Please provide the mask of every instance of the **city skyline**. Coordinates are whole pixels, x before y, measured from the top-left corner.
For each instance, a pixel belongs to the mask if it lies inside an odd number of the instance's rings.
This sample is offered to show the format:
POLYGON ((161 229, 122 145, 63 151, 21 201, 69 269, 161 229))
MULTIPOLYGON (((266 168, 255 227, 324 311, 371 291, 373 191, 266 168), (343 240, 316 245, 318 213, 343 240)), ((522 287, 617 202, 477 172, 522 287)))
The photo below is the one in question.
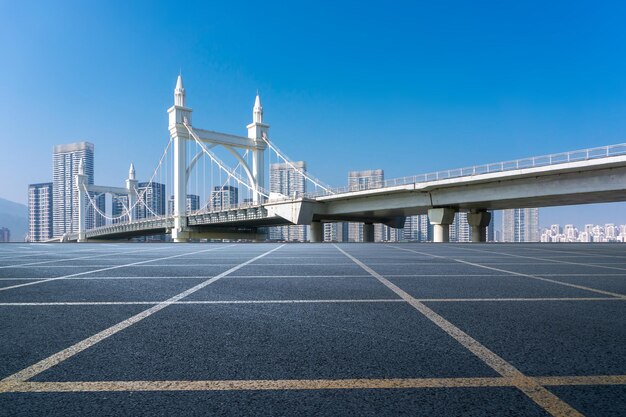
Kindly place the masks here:
MULTIPOLYGON (((535 21, 536 4, 517 5, 515 13, 495 3, 480 13, 459 3, 455 14, 439 5, 404 5, 386 10, 366 10, 345 4, 334 6, 331 16, 322 5, 302 27, 275 25, 301 13, 300 6, 280 7, 268 3, 264 31, 259 31, 252 16, 242 16, 244 24, 232 26, 232 5, 222 4, 203 9, 183 23, 166 19, 175 9, 173 4, 152 9, 132 4, 120 15, 109 5, 63 7, 39 3, 34 8, 8 4, 2 6, 7 20, 0 42, 11 65, 3 67, 0 82, 6 94, 0 117, 7 128, 1 139, 4 146, 27 155, 35 164, 16 180, 2 183, 0 197, 26 204, 28 185, 48 180, 49 150, 54 144, 85 140, 97 143, 99 160, 94 173, 100 183, 117 184, 133 161, 141 173, 151 172, 168 138, 164 118, 170 100, 172 77, 183 68, 191 106, 201 103, 206 111, 195 115, 195 120, 214 129, 242 134, 257 87, 262 91, 267 121, 272 125, 272 135, 289 156, 307 161, 311 172, 332 185, 341 185, 347 171, 382 167, 388 178, 622 142, 626 136, 626 89, 622 81, 626 68, 622 26, 617 19, 623 4, 569 4, 580 12, 563 18, 560 4, 541 5, 542 15, 560 18, 535 21), (391 31, 375 29, 359 22, 378 21, 382 12, 391 31), (17 38, 11 35, 24 25, 33 28, 17 38), (69 66, 69 54, 88 58, 69 66), (185 41, 198 29, 194 48, 185 41), (335 41, 322 48, 318 39, 335 41), (259 48, 245 48, 254 38, 259 48), (132 36, 136 43, 123 42, 132 36)), ((569 223, 623 223, 626 204, 566 207, 541 209, 542 227, 560 219, 569 223)), ((18 161, 8 161, 0 170, 2 178, 12 178, 18 161)))
MULTIPOLYGON (((549 241, 574 241, 569 234, 567 239, 562 238, 560 232, 555 232, 553 223, 549 228, 539 224, 538 208, 501 210, 502 222, 497 223, 493 216, 488 229, 488 241, 518 242, 549 241), (494 228, 500 232, 500 239, 494 239, 494 228)), ((29 184, 29 232, 27 236, 30 241, 41 241, 53 236, 52 223, 45 217, 70 217, 75 224, 73 213, 76 203, 71 203, 68 210, 53 210, 52 197, 53 183, 29 184)), ((55 145, 53 149, 53 176, 56 182, 66 182, 65 170, 71 174, 80 170, 75 167, 82 164, 90 183, 94 180, 89 174, 95 164, 94 144, 87 142, 55 145)), ((133 210, 137 219, 166 214, 165 197, 168 193, 165 184, 157 183, 138 182, 138 188, 143 201, 133 210)), ((301 194, 306 191, 304 177, 295 174, 294 167, 287 164, 270 164, 270 188, 272 192, 301 194)), ((396 232, 381 224, 375 224, 375 241, 432 240, 420 233, 422 219, 429 216, 407 216, 406 226, 396 232), (414 236, 414 229, 418 231, 419 237, 414 236)), ((348 176, 348 188, 353 191, 380 188, 384 183, 384 169, 371 169, 364 171, 349 171, 348 176)), ((238 188, 231 186, 214 186, 207 203, 214 210, 226 209, 239 203, 238 188)), ((334 240, 343 234, 339 230, 345 227, 347 239, 342 241, 362 241, 362 224, 348 223, 344 226, 340 223, 326 225, 325 240, 334 240)), ((110 203, 106 205, 103 193, 92 196, 101 211, 108 213, 115 218, 121 216, 128 204, 127 195, 113 195, 110 203)), ((467 213, 458 211, 449 230, 451 242, 471 242, 471 231, 467 222, 467 213)), ((201 196, 188 193, 185 212, 189 213, 199 209, 201 196)), ((97 227, 107 223, 103 216, 89 208, 88 219, 97 227)), ((615 239, 609 241, 624 241, 619 224, 616 233, 607 234, 615 239)), ((593 236, 589 229, 593 226, 603 228, 596 223, 585 223, 585 234, 593 236)), ((304 227, 297 236, 294 240, 304 241, 307 234, 304 227)), ((295 162, 295 168, 306 172, 306 162, 295 162)), ((566 228, 576 232, 578 238, 578 228, 572 224, 565 224, 566 228)), ((167 214, 173 212, 172 196, 169 198, 167 214)), ((606 241, 597 239, 583 237, 580 241, 606 241)), ((276 232, 272 239, 283 240, 276 232)), ((606 227, 615 225, 615 223, 604 223, 606 227)), ((112 224, 120 220, 113 219, 112 224)), ((71 196, 70 203, 76 196, 71 196)), ((595 235, 604 234, 596 231, 595 235)))

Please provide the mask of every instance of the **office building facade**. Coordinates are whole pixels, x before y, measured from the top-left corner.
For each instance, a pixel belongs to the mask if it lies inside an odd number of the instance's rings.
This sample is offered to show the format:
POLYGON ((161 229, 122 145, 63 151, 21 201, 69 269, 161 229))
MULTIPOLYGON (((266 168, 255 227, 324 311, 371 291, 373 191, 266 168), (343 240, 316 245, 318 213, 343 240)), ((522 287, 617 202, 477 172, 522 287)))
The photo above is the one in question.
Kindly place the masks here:
MULTIPOLYGON (((186 199, 186 213, 189 214, 200 209, 200 199, 199 195, 191 194, 187 194, 186 199)), ((174 196, 170 196, 168 200, 168 214, 173 215, 174 213, 174 196)))
POLYGON ((30 184, 28 190, 28 217, 29 219, 27 240, 31 242, 41 242, 53 238, 53 182, 46 183, 30 184))
MULTIPOLYGON (((76 186, 75 177, 78 173, 79 167, 82 160, 87 183, 91 186, 94 182, 94 145, 89 142, 74 143, 54 146, 53 151, 53 235, 57 237, 67 233, 78 233, 79 191, 76 186)), ((88 207, 85 224, 87 229, 94 228, 95 213, 89 202, 89 198, 85 196, 85 207, 88 207)))
MULTIPOLYGON (((303 195, 306 191, 306 181, 300 172, 306 172, 306 164, 303 160, 292 164, 282 163, 274 163, 270 165, 270 192, 280 194, 291 197, 297 197, 303 195)), ((272 240, 289 241, 296 241, 303 242, 307 240, 308 234, 308 226, 302 225, 293 225, 289 226, 278 226, 269 228, 269 237, 272 240)))
MULTIPOLYGON (((373 169, 375 170, 354 171, 350 171, 348 175, 348 186, 351 191, 355 191, 380 188, 384 186, 384 170, 380 169, 373 169)), ((348 225, 348 241, 353 242, 363 242, 363 223, 351 222, 348 225)), ((374 227, 374 240, 379 242, 384 240, 384 225, 375 222, 374 227)))
POLYGON ((540 241, 539 224, 539 216, 537 208, 526 208, 522 209, 508 209, 502 211, 502 241, 507 242, 536 242, 540 241))
POLYGON ((136 218, 141 219, 159 216, 163 216, 166 214, 165 207, 166 209, 165 201, 166 197, 165 190, 165 184, 154 182, 150 183, 144 182, 140 182, 137 187, 138 195, 137 197, 139 202, 136 206, 136 218))
POLYGON ((211 194, 211 199, 210 204, 212 211, 218 211, 227 210, 232 207, 236 207, 238 203, 239 199, 239 191, 237 187, 231 186, 215 186, 211 194))

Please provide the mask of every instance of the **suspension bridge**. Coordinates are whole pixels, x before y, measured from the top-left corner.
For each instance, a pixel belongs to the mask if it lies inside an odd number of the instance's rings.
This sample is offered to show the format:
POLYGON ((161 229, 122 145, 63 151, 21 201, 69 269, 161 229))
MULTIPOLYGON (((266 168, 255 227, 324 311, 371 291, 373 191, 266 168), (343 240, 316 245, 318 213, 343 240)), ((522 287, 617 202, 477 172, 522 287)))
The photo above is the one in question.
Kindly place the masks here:
POLYGON ((488 210, 622 201, 626 201, 626 143, 425 174, 386 181, 377 188, 331 188, 286 156, 269 137, 269 125, 263 121, 263 109, 258 92, 254 104, 252 121, 247 127, 247 137, 201 129, 192 124, 192 108, 186 106, 186 94, 182 78, 179 74, 174 92, 174 105, 168 109, 169 140, 158 163, 147 183, 139 183, 132 163, 124 187, 89 185, 84 169, 80 166, 75 182, 79 195, 79 231, 61 236, 60 241, 76 241, 121 239, 168 233, 176 243, 196 239, 230 239, 265 240, 263 228, 284 225, 310 225, 310 241, 323 242, 323 223, 345 221, 363 223, 364 241, 374 241, 374 222, 401 229, 407 216, 427 213, 434 230, 434 241, 447 242, 449 227, 458 211, 467 211, 474 241, 485 241, 485 230, 491 216, 488 210), (302 181, 312 191, 284 194, 267 191, 266 168, 273 161, 284 165, 292 176, 285 181, 302 181), (117 210, 109 215, 98 206, 95 196, 99 194, 110 194, 117 210), (167 190, 173 190, 168 209, 155 206, 155 193, 167 190), (86 229, 88 210, 106 220, 106 225, 86 229), (217 149, 225 149, 228 160, 217 155, 217 149))

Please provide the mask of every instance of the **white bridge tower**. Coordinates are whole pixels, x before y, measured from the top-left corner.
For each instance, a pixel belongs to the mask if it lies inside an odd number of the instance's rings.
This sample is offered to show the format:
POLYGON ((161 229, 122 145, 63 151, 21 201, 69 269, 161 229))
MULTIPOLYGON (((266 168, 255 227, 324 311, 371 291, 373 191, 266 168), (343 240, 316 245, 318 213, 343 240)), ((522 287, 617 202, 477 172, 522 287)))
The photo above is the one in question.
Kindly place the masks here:
POLYGON ((253 122, 247 126, 248 130, 248 137, 243 137, 196 128, 192 128, 192 109, 186 106, 186 94, 181 74, 179 74, 174 92, 174 105, 168 109, 169 119, 169 130, 174 151, 174 227, 172 231, 172 237, 175 242, 184 242, 188 240, 190 235, 187 226, 186 199, 189 176, 199 158, 206 152, 206 148, 211 148, 219 145, 227 149, 238 161, 248 177, 249 186, 253 192, 253 202, 260 205, 263 201, 265 180, 265 158, 264 153, 268 146, 263 137, 268 135, 269 125, 263 123, 263 111, 258 93, 256 97, 253 112, 253 122), (187 166, 186 140, 195 141, 204 148, 191 158, 187 166), (252 151, 252 168, 237 150, 252 151))

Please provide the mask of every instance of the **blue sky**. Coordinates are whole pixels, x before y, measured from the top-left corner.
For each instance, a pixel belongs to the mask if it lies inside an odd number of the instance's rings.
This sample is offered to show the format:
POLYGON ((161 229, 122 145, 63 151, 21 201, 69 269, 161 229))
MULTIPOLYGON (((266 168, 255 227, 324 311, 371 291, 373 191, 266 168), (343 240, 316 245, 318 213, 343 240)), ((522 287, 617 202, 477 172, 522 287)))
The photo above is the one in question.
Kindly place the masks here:
MULTIPOLYGON (((259 88, 272 139, 293 159, 304 159, 314 174, 334 186, 345 185, 348 170, 383 168, 387 178, 555 152, 626 142, 626 2, 497 2, 305 2, 124 2, 6 1, 0 3, 0 112, 2 156, 0 167, 0 197, 26 203, 27 184, 51 180, 51 146, 86 139, 96 144, 95 182, 120 186, 132 159, 141 179, 152 171, 168 139, 166 110, 171 104, 176 75, 182 68, 189 105, 194 108, 194 125, 209 129, 242 134, 250 120, 255 91, 259 88)), ((543 209, 540 223, 626 222, 626 204, 543 209)))

